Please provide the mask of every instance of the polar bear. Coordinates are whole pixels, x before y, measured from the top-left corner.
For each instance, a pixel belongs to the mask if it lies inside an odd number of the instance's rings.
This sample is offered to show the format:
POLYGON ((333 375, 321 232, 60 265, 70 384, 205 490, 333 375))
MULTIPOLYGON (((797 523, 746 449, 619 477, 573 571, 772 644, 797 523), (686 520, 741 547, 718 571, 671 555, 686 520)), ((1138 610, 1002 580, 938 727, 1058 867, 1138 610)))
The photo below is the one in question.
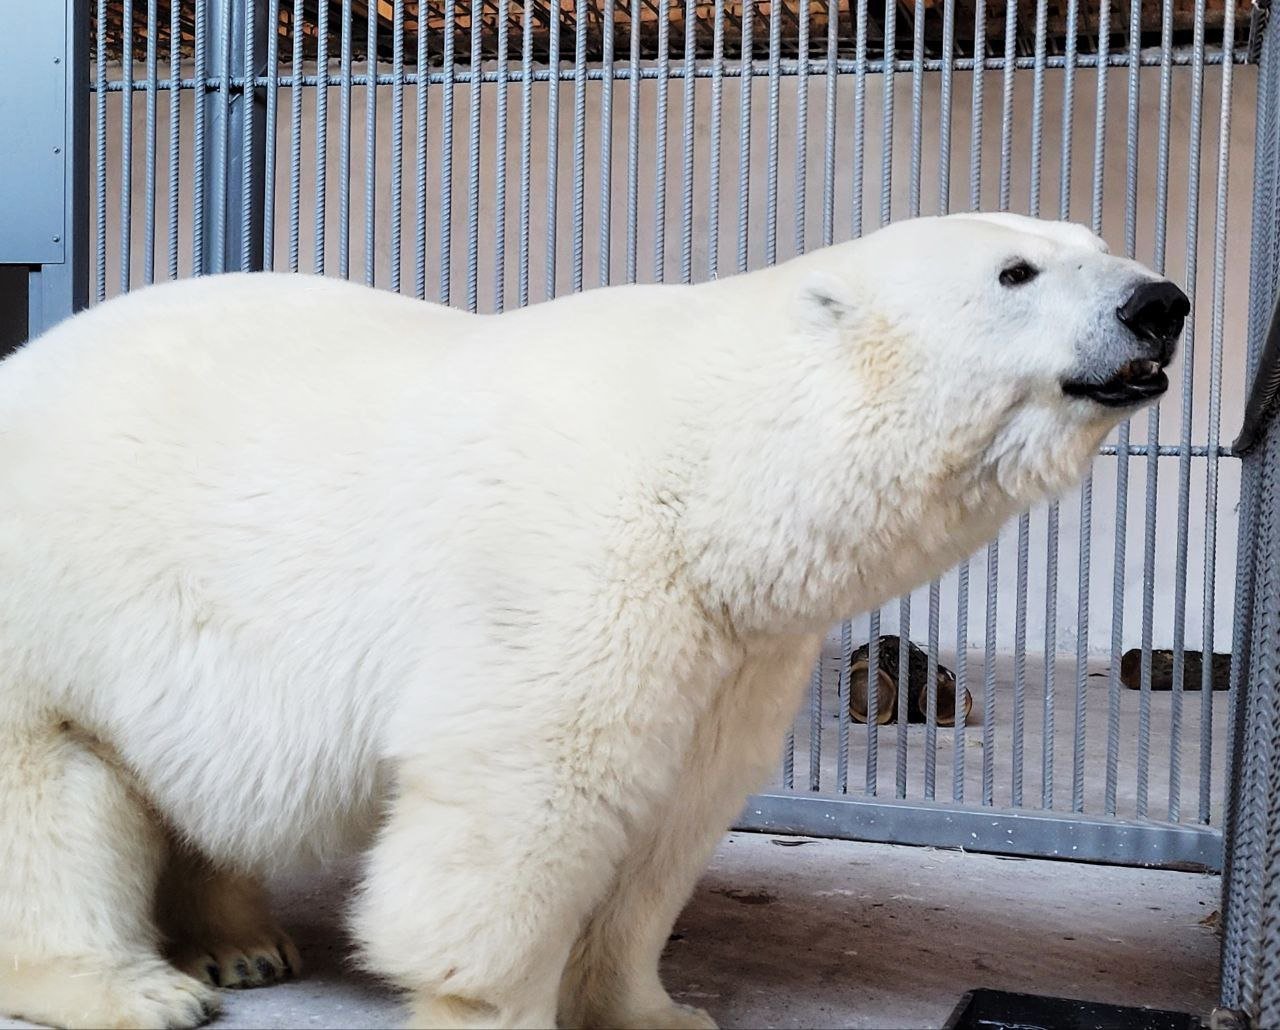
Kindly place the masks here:
POLYGON ((367 965, 408 990, 414 1026, 714 1027, 708 1014, 673 1003, 657 976, 661 949, 713 846, 774 762, 827 627, 931 578, 993 536, 1010 515, 1073 484, 1110 428, 1161 392, 1189 302, 1180 290, 1075 226, 1003 215, 914 219, 761 271, 699 285, 610 287, 495 316, 467 315, 336 280, 273 274, 226 275, 147 288, 74 317, 0 364, 0 1013, 63 1026, 195 1026, 216 1008, 216 986, 254 986, 298 971, 297 952, 266 911, 259 876, 292 863, 363 850, 367 863, 351 921, 367 965))

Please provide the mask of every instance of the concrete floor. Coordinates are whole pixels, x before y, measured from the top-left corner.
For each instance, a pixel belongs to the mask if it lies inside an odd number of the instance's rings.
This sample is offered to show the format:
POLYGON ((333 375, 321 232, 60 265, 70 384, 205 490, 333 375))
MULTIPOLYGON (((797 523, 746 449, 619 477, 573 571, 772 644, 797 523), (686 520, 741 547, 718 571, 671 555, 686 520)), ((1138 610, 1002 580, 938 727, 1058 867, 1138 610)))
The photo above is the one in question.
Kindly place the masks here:
MULTIPOLYGON (((1214 1005, 1216 989, 1218 879, 1196 874, 1076 865, 877 845, 733 833, 723 841, 695 896, 677 925, 664 962, 665 983, 678 999, 708 1009, 723 1027, 937 1027, 945 1020, 964 990, 980 986, 1201 1012, 1214 1005)), ((300 982, 248 992, 229 992, 217 1028, 393 1027, 404 1017, 393 991, 350 968, 339 916, 347 885, 342 877, 318 877, 282 885, 277 893, 283 924, 292 932, 309 967, 300 982)), ((25 1025, 0 1019, 6 1029, 25 1025)))

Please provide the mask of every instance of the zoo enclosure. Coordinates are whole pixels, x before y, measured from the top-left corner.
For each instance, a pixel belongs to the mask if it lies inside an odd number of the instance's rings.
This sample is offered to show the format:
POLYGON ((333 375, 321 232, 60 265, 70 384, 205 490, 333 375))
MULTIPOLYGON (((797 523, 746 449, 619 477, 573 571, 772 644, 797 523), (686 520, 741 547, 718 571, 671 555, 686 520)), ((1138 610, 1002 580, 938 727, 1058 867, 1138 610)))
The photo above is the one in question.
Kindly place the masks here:
MULTIPOLYGON (((743 827, 1091 860, 1219 869, 1230 824, 1224 994, 1258 1009, 1261 961, 1278 962, 1273 895, 1277 818, 1259 802, 1277 747, 1268 737, 1276 663, 1267 606, 1271 437, 1240 462, 1226 445, 1256 367, 1275 273, 1277 58, 1263 3, 1101 0, 731 2, 727 0, 465 4, 377 0, 76 0, 30 5, 0 33, 0 69, 21 69, 23 90, 3 89, 0 130, 21 144, 3 158, 0 296, 24 300, 26 324, 8 330, 11 343, 83 305, 158 279, 257 267, 324 272, 484 312, 613 281, 695 281, 763 265, 905 216, 984 207, 1079 220, 1183 284, 1195 303, 1174 388, 1162 403, 1108 440, 1080 493, 1022 516, 992 546, 930 586, 832 634, 775 785, 746 806, 743 827), (931 686, 925 724, 857 725, 849 717, 849 653, 867 641, 873 682, 882 631, 914 636, 934 668, 945 663, 974 698, 973 726, 940 727, 931 686), (1215 695, 1207 660, 1199 684, 1188 681, 1181 653, 1232 639, 1232 690, 1215 695), (1173 649, 1172 691, 1153 691, 1152 651, 1173 649), (1121 686, 1119 657, 1138 647, 1140 690, 1121 686), (1253 247, 1252 290, 1243 262, 1253 247)), ((903 662, 896 695, 903 713, 908 685, 903 662)))

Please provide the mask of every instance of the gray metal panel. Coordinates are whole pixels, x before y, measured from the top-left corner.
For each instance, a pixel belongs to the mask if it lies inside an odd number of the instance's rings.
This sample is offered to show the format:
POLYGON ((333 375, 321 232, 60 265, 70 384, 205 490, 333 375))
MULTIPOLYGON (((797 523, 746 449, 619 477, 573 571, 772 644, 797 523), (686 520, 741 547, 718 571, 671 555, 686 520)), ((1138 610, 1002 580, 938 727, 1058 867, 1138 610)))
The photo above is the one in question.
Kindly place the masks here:
POLYGON ((218 83, 204 95, 203 105, 206 130, 214 144, 204 147, 202 180, 213 190, 205 198, 199 267, 202 273, 263 268, 263 218, 265 150, 266 96, 263 89, 236 87, 251 70, 255 77, 267 69, 267 0, 207 0, 208 68, 218 83), (245 62, 252 59, 252 69, 245 62))
POLYGON ((34 5, 0 4, 0 139, 5 142, 0 148, 0 264, 55 264, 65 261, 67 225, 65 206, 67 187, 67 61, 68 19, 73 7, 52 2, 34 5))
POLYGON ((956 848, 971 851, 1124 865, 1174 867, 1214 872, 1222 868, 1221 834, 1203 827, 1155 823, 1144 824, 1066 814, 995 809, 964 809, 950 804, 787 794, 761 794, 750 798, 734 829, 889 843, 956 848))

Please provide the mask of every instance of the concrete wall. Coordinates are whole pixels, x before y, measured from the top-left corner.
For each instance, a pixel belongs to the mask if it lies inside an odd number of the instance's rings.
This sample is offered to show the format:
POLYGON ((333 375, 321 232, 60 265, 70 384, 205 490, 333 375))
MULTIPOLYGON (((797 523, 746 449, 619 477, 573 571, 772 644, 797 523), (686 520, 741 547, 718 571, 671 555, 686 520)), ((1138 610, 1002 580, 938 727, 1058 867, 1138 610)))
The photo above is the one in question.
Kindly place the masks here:
MULTIPOLYGON (((325 270, 336 275, 347 239, 353 278, 366 275, 365 208, 371 190, 376 204, 371 268, 377 286, 392 285, 393 89, 377 89, 375 179, 366 179, 366 92, 353 89, 348 230, 340 223, 342 121, 339 89, 328 90, 324 232, 325 270)), ((1230 442, 1242 412, 1255 90, 1254 68, 1236 68, 1228 151, 1230 200, 1222 329, 1222 440, 1230 442)), ((809 81, 807 132, 798 131, 798 80, 783 79, 779 94, 776 243, 779 260, 796 252, 798 223, 810 248, 823 242, 826 83, 817 76, 809 81)), ((428 298, 436 298, 442 223, 443 85, 427 88, 424 186, 418 193, 417 92, 406 86, 403 95, 401 289, 415 291, 420 259, 428 298), (418 258, 418 206, 425 212, 425 254, 418 258)), ((479 308, 495 308, 495 232, 505 219, 505 300, 515 304, 519 277, 521 86, 508 86, 505 208, 497 207, 497 85, 485 84, 481 97, 477 259, 479 308)), ((1217 180, 1221 69, 1206 70, 1200 172, 1193 195, 1199 202, 1192 365, 1175 365, 1174 378, 1193 374, 1191 439, 1204 444, 1208 431, 1208 387, 1211 363, 1213 209, 1217 180)), ((911 212, 911 76, 894 76, 891 179, 882 180, 884 81, 867 78, 862 209, 864 229, 878 225, 883 185, 887 186, 893 218, 911 212)), ((1110 647, 1114 569, 1117 459, 1103 456, 1095 466, 1088 646, 1095 652, 1110 647)), ((1188 206, 1191 77, 1179 68, 1172 80, 1165 265, 1169 275, 1188 286, 1188 206)), ((1159 460, 1154 565, 1154 642, 1167 647, 1173 636, 1179 461, 1159 460)), ((1147 68, 1140 77, 1136 256, 1155 263, 1160 71, 1147 68)), ((549 86, 533 85, 529 298, 543 300, 548 268, 549 86)), ((711 256, 711 81, 697 80, 694 103, 691 253, 693 278, 706 278, 711 256)), ((1126 208, 1126 70, 1110 71, 1103 186, 1103 229, 1114 250, 1123 250, 1126 208)), ((467 295, 470 88, 453 88, 451 302, 464 305, 467 295)), ((655 277, 658 82, 649 80, 639 90, 638 278, 655 277)), ((573 284, 574 86, 558 87, 555 283, 564 292, 573 284)), ((1234 460, 1218 463, 1216 574, 1211 591, 1215 647, 1227 648, 1231 623, 1238 471, 1234 460)), ((721 275, 736 269, 739 202, 740 82, 724 80, 718 260, 721 275)), ((598 285, 602 199, 600 150, 604 115, 599 82, 586 87, 582 263, 586 287, 598 285)), ((1125 539, 1123 637, 1126 648, 1140 641, 1147 460, 1130 458, 1125 539)), ((1096 71, 1078 71, 1070 133, 1069 217, 1089 220, 1093 185, 1096 71)), ((617 82, 610 111, 611 190, 607 204, 612 278, 622 281, 627 261, 627 157, 629 84, 617 82)), ((664 260, 667 279, 680 277, 683 233, 683 83, 668 84, 664 260)), ((751 91, 749 264, 764 262, 768 232, 768 81, 756 80, 751 91)), ((1209 462, 1199 457, 1190 464, 1186 643, 1200 647, 1206 556, 1205 493, 1209 462)), ((854 78, 836 81, 833 238, 848 239, 854 222, 854 78)), ((1057 597, 1059 650, 1076 649, 1080 497, 1072 495, 1062 503, 1057 597)), ((302 91, 298 266, 316 267, 316 90, 302 91)), ((1032 74, 1015 74, 1009 160, 1012 210, 1029 211, 1033 161, 1032 74)), ((120 288, 121 94, 107 100, 106 293, 120 288)), ((1064 73, 1050 71, 1045 80, 1040 212, 1058 215, 1064 73)), ((951 98, 950 207, 969 207, 972 75, 957 72, 951 98)), ((276 268, 290 263, 290 91, 278 91, 274 224, 276 268)), ((144 281, 146 97, 136 95, 132 110, 131 280, 144 281)), ((919 211, 938 212, 940 77, 930 74, 923 82, 919 211)), ((981 148, 982 207, 998 206, 1001 159, 1001 75, 985 74, 981 148)), ((177 237, 180 275, 191 272, 192 93, 181 96, 177 237)), ((1031 651, 1043 649, 1046 593, 1046 513, 1032 515, 1027 634, 1031 651)), ((1013 646, 1016 547, 1011 526, 1001 546, 997 640, 1001 651, 1013 646)), ((167 269, 168 97, 159 94, 157 277, 167 269)), ((982 643, 985 555, 978 555, 971 584, 970 641, 982 643)), ((1180 390, 1174 389, 1161 405, 1160 439, 1176 443, 1183 432, 1180 390)), ((955 574, 944 580, 941 630, 944 648, 955 641, 955 574)), ((923 638, 927 593, 915 599, 914 637, 923 638)), ((1133 426, 1134 443, 1147 440, 1146 415, 1133 426)))

